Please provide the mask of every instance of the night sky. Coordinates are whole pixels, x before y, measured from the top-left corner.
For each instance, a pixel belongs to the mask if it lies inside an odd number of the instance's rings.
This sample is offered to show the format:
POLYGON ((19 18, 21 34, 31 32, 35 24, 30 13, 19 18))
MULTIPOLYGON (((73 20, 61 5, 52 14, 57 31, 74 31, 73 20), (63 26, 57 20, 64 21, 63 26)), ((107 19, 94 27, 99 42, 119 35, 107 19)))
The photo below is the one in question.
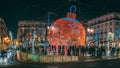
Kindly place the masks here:
POLYGON ((38 20, 47 21, 47 18, 48 12, 51 18, 51 21, 56 19, 58 18, 65 17, 67 12, 69 12, 69 8, 71 5, 75 5, 77 6, 77 10, 76 15, 77 13, 77 19, 80 21, 88 19, 94 18, 98 16, 100 16, 107 13, 114 12, 120 12, 120 0, 0 0, 0 15, 4 20, 6 24, 6 25, 8 28, 9 31, 10 29, 13 33, 14 38, 16 37, 17 31, 17 25, 18 21, 23 20, 38 20))

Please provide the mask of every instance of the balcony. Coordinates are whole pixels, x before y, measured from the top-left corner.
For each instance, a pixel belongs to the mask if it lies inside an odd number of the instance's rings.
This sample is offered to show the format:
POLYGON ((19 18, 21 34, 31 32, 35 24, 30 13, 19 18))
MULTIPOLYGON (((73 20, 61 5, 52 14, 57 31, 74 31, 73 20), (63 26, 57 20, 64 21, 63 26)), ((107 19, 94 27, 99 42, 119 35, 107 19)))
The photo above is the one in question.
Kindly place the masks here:
POLYGON ((101 24, 101 23, 113 20, 120 20, 120 18, 119 17, 116 17, 112 18, 99 21, 96 23, 90 24, 90 26, 95 26, 93 25, 101 24))

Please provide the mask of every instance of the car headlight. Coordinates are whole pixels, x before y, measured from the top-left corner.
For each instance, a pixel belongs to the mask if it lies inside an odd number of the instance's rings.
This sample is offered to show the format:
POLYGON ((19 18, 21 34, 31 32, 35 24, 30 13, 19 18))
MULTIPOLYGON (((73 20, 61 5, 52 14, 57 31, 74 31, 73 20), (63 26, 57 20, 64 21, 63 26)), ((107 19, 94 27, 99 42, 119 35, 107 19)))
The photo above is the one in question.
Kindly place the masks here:
POLYGON ((0 58, 0 62, 3 62, 1 56, 0 58))
POLYGON ((4 63, 8 62, 7 61, 7 58, 4 58, 4 63))

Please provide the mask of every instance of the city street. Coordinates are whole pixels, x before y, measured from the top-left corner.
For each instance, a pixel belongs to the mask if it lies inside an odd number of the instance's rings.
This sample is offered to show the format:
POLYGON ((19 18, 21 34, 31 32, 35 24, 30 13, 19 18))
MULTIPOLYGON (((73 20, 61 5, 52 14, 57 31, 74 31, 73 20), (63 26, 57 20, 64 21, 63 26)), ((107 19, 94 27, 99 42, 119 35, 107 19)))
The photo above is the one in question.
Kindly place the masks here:
POLYGON ((119 68, 120 66, 120 59, 114 59, 110 60, 104 60, 94 61, 80 62, 76 62, 62 63, 51 63, 47 64, 37 63, 20 63, 20 62, 13 65, 3 66, 1 67, 6 68, 119 68))
POLYGON ((1 7, 0 16, 0 68, 120 68, 120 6, 120 0, 1 0, 0 3, 0 9, 1 7))

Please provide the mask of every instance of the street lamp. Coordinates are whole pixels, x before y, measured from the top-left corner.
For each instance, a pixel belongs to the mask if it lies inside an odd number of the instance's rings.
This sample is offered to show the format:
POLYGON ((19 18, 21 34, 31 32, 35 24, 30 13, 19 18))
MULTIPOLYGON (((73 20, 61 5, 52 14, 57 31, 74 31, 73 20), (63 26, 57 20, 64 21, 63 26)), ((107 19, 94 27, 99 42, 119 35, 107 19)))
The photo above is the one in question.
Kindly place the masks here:
POLYGON ((48 25, 47 27, 48 31, 50 27, 48 25))
MULTIPOLYGON (((88 38, 88 41, 90 41, 92 40, 92 37, 90 37, 92 33, 93 34, 94 33, 94 29, 92 28, 87 28, 88 36, 91 38, 88 38)), ((96 46, 94 55, 97 56, 97 48, 96 46)), ((97 38, 94 40, 99 40, 97 38)), ((97 33, 96 30, 95 33, 97 33)), ((91 42, 89 42, 89 43, 90 43, 91 42)))
POLYGON ((49 46, 48 40, 47 39, 48 33, 49 27, 50 29, 48 22, 46 25, 46 30, 45 43, 43 48, 44 50, 44 56, 46 52, 46 47, 49 46))
POLYGON ((37 36, 35 34, 35 28, 33 28, 32 37, 32 53, 35 54, 35 39, 37 36))
POLYGON ((107 45, 106 56, 110 56, 110 48, 109 50, 110 46, 110 42, 113 38, 113 33, 112 32, 108 32, 107 38, 108 42, 107 41, 108 44, 107 45))
POLYGON ((94 31, 94 29, 92 28, 87 28, 88 36, 88 40, 90 44, 90 40, 91 42, 92 37, 90 37, 91 35, 94 31))

